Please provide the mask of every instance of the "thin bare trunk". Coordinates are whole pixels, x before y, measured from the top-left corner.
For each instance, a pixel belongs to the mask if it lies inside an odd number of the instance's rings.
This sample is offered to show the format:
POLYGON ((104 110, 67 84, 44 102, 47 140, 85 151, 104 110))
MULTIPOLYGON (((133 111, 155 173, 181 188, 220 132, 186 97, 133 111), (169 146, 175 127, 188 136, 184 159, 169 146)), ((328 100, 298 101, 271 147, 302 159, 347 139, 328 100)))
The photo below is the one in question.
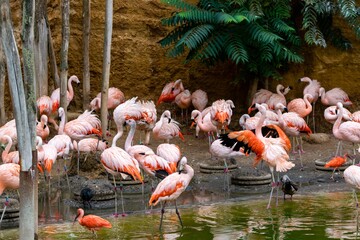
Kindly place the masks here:
POLYGON ((101 118, 103 134, 103 138, 107 137, 106 136, 108 111, 107 107, 108 97, 109 80, 110 74, 111 51, 112 26, 113 22, 113 1, 111 0, 107 0, 106 3, 106 19, 105 28, 104 45, 103 66, 102 83, 101 106, 101 118))
POLYGON ((69 38, 70 32, 69 17, 70 1, 68 0, 62 0, 61 4, 62 14, 62 44, 61 49, 60 80, 60 106, 64 108, 65 112, 65 116, 67 116, 67 87, 68 65, 68 58, 69 38))
MULTIPOLYGON (((4 52, 2 48, 2 46, 0 43, 0 126, 4 125, 6 121, 5 104, 4 99, 5 101, 5 82, 6 64, 4 52)), ((1 36, 1 30, 0 33, 0 42, 2 41, 1 36)))
MULTIPOLYGON (((2 42, 6 58, 9 83, 15 118, 21 167, 20 178, 20 231, 19 233, 20 239, 37 239, 37 227, 34 222, 37 216, 34 212, 35 207, 34 202, 34 184, 38 183, 32 179, 32 168, 33 170, 31 139, 31 131, 29 131, 30 125, 34 130, 35 126, 35 120, 34 112, 29 112, 30 117, 32 118, 28 119, 26 98, 24 88, 19 55, 13 31, 9 2, 8 0, 1 0, 1 20, 2 42)), ((35 5, 33 0, 23 1, 23 33, 22 31, 23 47, 22 51, 24 58, 24 75, 26 79, 34 78, 33 40, 34 14, 35 5)), ((28 96, 34 104, 29 106, 34 111, 35 103, 35 93, 30 91, 28 96)), ((27 87, 28 90, 32 88, 27 87)))
POLYGON ((90 26, 90 15, 91 5, 90 0, 83 0, 83 110, 84 110, 88 109, 90 100, 90 76, 89 57, 89 48, 90 26))
POLYGON ((46 21, 48 36, 48 45, 49 59, 51 76, 53 77, 55 88, 59 88, 60 86, 60 79, 57 66, 56 58, 54 50, 52 37, 50 28, 47 16, 47 14, 46 12, 45 19, 46 17, 46 21))
POLYGON ((259 80, 256 76, 249 84, 249 88, 247 100, 247 106, 250 106, 252 99, 255 94, 257 90, 259 80))

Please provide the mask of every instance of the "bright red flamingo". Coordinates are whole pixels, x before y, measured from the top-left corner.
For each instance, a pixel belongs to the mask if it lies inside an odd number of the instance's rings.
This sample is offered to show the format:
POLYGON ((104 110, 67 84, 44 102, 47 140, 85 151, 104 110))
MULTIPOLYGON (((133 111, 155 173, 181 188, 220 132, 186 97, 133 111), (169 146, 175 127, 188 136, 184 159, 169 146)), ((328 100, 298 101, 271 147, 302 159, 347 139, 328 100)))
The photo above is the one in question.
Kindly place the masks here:
MULTIPOLYGON (((347 121, 342 123, 342 120, 344 112, 343 104, 339 102, 337 104, 338 110, 338 117, 333 126, 333 134, 336 138, 340 140, 338 145, 337 150, 335 155, 338 155, 339 150, 341 149, 340 144, 341 146, 341 141, 347 141, 353 143, 360 143, 360 123, 351 121, 347 121)), ((354 150, 354 156, 355 154, 355 148, 354 150)), ((340 153, 341 155, 341 150, 340 153)))
POLYGON ((180 127, 179 126, 180 124, 171 118, 171 114, 169 110, 165 110, 162 114, 159 121, 157 122, 156 122, 155 126, 152 130, 155 138, 158 139, 167 141, 167 143, 169 143, 170 139, 177 137, 184 141, 184 139, 183 135, 180 131, 180 127))
POLYGON ((335 105, 339 102, 343 104, 344 106, 348 106, 352 105, 352 103, 349 98, 347 93, 343 90, 340 88, 334 88, 326 92, 325 91, 325 90, 322 86, 319 90, 319 94, 321 98, 321 101, 323 105, 335 105))
POLYGON ((48 125, 48 117, 45 115, 41 115, 40 122, 37 122, 36 129, 36 135, 41 137, 43 141, 46 141, 47 137, 49 136, 50 132, 48 125))
POLYGON ((285 106, 283 104, 279 103, 276 105, 276 109, 279 119, 279 125, 284 131, 287 135, 293 137, 293 152, 295 152, 295 139, 297 142, 297 138, 300 138, 299 142, 298 143, 298 151, 301 164, 301 169, 303 169, 303 166, 301 154, 304 152, 302 145, 302 141, 300 136, 301 133, 305 133, 309 135, 313 133, 312 132, 311 130, 308 126, 303 118, 299 116, 296 112, 288 112, 283 114, 281 110, 287 110, 285 106))
POLYGON ((313 125, 314 133, 315 131, 315 104, 319 97, 319 91, 321 86, 319 82, 317 80, 313 80, 308 77, 304 77, 298 80, 301 82, 306 82, 309 84, 304 88, 303 93, 303 95, 309 94, 312 96, 309 98, 309 102, 312 103, 312 109, 313 125))
POLYGON ((195 109, 200 110, 198 111, 203 111, 205 108, 208 102, 208 97, 206 92, 200 89, 199 89, 195 91, 194 91, 191 96, 191 101, 195 109))
MULTIPOLYGON (((116 176, 120 176, 125 179, 129 176, 136 180, 143 182, 140 172, 139 164, 138 164, 137 160, 132 157, 123 149, 116 146, 116 142, 120 135, 116 135, 112 142, 112 146, 104 150, 101 154, 101 162, 107 172, 113 176, 115 200, 115 215, 117 215, 117 201, 116 184, 115 180, 116 176)), ((124 209, 122 194, 122 187, 121 189, 122 207, 123 215, 125 214, 124 209)))
POLYGON ((359 205, 358 198, 357 199, 356 189, 360 189, 360 164, 355 164, 357 165, 352 165, 345 169, 344 173, 343 171, 344 178, 346 183, 350 184, 353 188, 353 196, 355 199, 356 203, 356 207, 360 206, 359 205))
POLYGON ((174 101, 176 96, 181 92, 185 90, 184 89, 181 78, 177 80, 169 83, 165 85, 159 98, 156 105, 158 105, 162 103, 163 102, 168 102, 170 103, 174 101))
POLYGON ((161 212, 160 228, 161 230, 163 217, 166 202, 175 200, 176 213, 179 219, 181 226, 183 226, 183 224, 177 207, 176 200, 186 188, 189 184, 194 175, 194 171, 192 167, 187 164, 187 158, 183 157, 179 163, 179 167, 178 172, 173 173, 161 181, 156 188, 154 192, 153 192, 149 201, 149 206, 156 206, 159 202, 163 202, 161 212))
POLYGON ((343 156, 337 156, 333 158, 324 165, 325 168, 334 168, 334 169, 330 178, 330 179, 334 180, 334 177, 333 177, 336 170, 338 170, 340 174, 340 172, 339 168, 345 164, 349 156, 347 153, 343 156))
MULTIPOLYGON (((269 166, 272 176, 273 182, 269 200, 267 207, 270 207, 271 200, 274 187, 277 186, 274 175, 274 170, 277 172, 286 172, 295 166, 289 159, 288 151, 291 149, 291 145, 290 141, 284 132, 276 125, 266 125, 272 131, 264 136, 262 132, 262 126, 266 116, 266 108, 258 104, 255 105, 262 114, 261 118, 255 130, 255 134, 251 131, 247 130, 231 132, 224 137, 221 143, 224 145, 232 146, 233 149, 237 149, 244 153, 248 153, 251 149, 256 155, 254 166, 256 166, 263 159, 269 166), (270 137, 272 133, 274 137, 270 137)), ((280 181, 278 173, 278 182, 280 181)))
POLYGON ((0 196, 4 191, 6 189, 18 189, 20 181, 19 182, 20 169, 20 165, 15 163, 5 163, 0 165, 0 196))
MULTIPOLYGON (((80 82, 77 76, 73 75, 68 79, 67 102, 66 107, 68 107, 74 96, 74 91, 72 86, 72 82, 74 82, 78 84, 80 84, 80 82)), ((60 88, 56 88, 52 93, 50 97, 52 101, 52 111, 53 113, 57 111, 59 109, 60 103, 60 88)))
POLYGON ((175 172, 177 168, 178 162, 180 161, 181 155, 181 151, 179 146, 175 144, 163 143, 157 146, 156 154, 168 161, 170 167, 173 173, 174 172, 175 172))
POLYGON ((80 207, 77 211, 77 215, 74 220, 74 224, 77 219, 81 226, 85 227, 89 230, 95 235, 96 235, 96 231, 97 231, 103 228, 112 228, 112 226, 110 222, 98 216, 94 215, 88 215, 84 216, 84 210, 81 208, 80 207))

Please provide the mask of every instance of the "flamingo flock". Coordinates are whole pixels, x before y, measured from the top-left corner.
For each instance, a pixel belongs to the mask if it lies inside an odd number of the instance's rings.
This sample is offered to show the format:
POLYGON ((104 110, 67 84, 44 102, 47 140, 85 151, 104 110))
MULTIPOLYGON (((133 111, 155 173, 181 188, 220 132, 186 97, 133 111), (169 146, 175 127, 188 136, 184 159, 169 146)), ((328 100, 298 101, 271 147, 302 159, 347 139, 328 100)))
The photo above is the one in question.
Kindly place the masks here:
MULTIPOLYGON (((236 110, 234 102, 230 99, 217 99, 208 105, 208 94, 199 88, 192 93, 185 88, 181 79, 166 84, 155 104, 152 100, 139 100, 137 96, 125 100, 125 94, 120 89, 113 87, 109 89, 107 108, 113 112, 109 119, 113 119, 116 125, 116 133, 113 139, 103 139, 100 118, 94 113, 101 108, 101 92, 89 104, 89 108, 73 120, 66 122, 65 111, 59 105, 59 89, 54 90, 50 96, 41 96, 37 101, 38 112, 41 119, 36 124, 38 159, 38 169, 50 179, 53 166, 58 158, 66 158, 73 151, 78 152, 77 163, 78 174, 80 174, 79 152, 100 153, 99 161, 105 171, 113 177, 115 200, 115 214, 117 214, 117 193, 116 178, 137 181, 144 185, 144 178, 148 177, 159 182, 149 198, 149 206, 154 206, 161 202, 160 230, 163 222, 166 203, 175 201, 175 211, 182 227, 183 224, 176 201, 191 183, 195 171, 185 155, 186 148, 182 147, 187 137, 182 132, 185 127, 182 123, 187 122, 187 111, 192 108, 191 116, 192 126, 196 126, 196 137, 201 141, 200 131, 204 133, 209 144, 209 153, 213 158, 224 162, 224 171, 227 167, 226 160, 232 158, 247 158, 254 155, 253 167, 257 168, 260 162, 264 162, 269 168, 272 182, 267 208, 271 207, 273 191, 281 185, 285 194, 293 195, 297 190, 297 186, 290 179, 288 175, 283 175, 280 179, 280 174, 290 173, 297 163, 296 159, 291 159, 291 154, 299 154, 301 170, 306 169, 301 157, 304 152, 301 134, 309 135, 313 134, 305 119, 312 113, 314 122, 315 104, 320 97, 322 104, 328 107, 324 113, 325 120, 333 124, 333 135, 340 141, 346 141, 356 144, 360 144, 360 114, 356 112, 352 113, 344 107, 353 105, 348 96, 340 87, 325 91, 319 81, 304 77, 298 80, 309 84, 303 89, 303 96, 287 101, 286 96, 292 88, 278 84, 274 93, 264 88, 255 93, 247 112, 240 117, 239 124, 242 129, 231 130, 232 115, 236 110), (169 108, 159 112, 159 106, 163 103, 171 103, 182 111, 182 118, 181 124, 169 108), (133 142, 136 130, 140 134, 145 133, 144 141, 137 144, 133 142), (162 143, 153 150, 151 136, 162 143), (117 141, 127 134, 124 147, 119 147, 117 141), (48 123, 53 125, 57 133, 51 133, 48 123), (61 118, 59 124, 55 119, 56 115, 61 118), (293 138, 292 145, 289 137, 293 138)), ((15 121, 11 120, 0 128, 0 143, 7 145, 2 153, 3 163, 0 167, 0 191, 18 188, 19 174, 19 153, 13 149, 17 142, 15 121)), ((94 233, 101 228, 111 228, 111 224, 105 220, 93 215, 84 216, 84 209, 78 209, 76 220, 94 233)), ((73 83, 81 83, 75 75, 68 78, 67 107, 73 101, 74 95, 73 83)), ((325 165, 336 169, 346 161, 347 154, 340 158, 341 147, 339 143, 334 161, 325 165)), ((346 174, 349 170, 344 172, 345 180, 356 187, 360 188, 360 181, 353 175, 346 174)), ((122 214, 125 215, 124 202, 121 191, 122 214)), ((360 170, 359 166, 352 165, 353 172, 360 170)))

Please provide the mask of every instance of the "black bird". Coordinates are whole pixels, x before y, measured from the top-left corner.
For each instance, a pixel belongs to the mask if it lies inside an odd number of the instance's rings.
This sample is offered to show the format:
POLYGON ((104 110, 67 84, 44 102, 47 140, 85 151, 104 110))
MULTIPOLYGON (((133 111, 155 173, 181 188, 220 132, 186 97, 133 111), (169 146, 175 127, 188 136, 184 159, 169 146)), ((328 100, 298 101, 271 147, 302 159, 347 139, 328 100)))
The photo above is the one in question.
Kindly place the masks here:
POLYGON ((282 186, 282 190, 284 193, 284 201, 285 199, 285 195, 290 195, 292 200, 292 195, 298 190, 298 186, 286 175, 283 175, 281 179, 282 186))
POLYGON ((89 208, 91 209, 92 207, 90 202, 92 198, 93 198, 95 193, 94 192, 93 190, 87 187, 86 187, 82 189, 80 193, 80 197, 83 203, 84 208, 90 207, 89 208))

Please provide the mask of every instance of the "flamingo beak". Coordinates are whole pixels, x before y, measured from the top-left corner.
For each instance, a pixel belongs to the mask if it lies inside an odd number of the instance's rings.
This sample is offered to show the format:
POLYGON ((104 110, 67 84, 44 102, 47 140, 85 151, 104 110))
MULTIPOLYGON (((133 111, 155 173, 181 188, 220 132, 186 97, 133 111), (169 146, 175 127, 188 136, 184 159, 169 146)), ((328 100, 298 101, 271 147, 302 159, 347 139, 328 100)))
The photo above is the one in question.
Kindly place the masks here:
POLYGON ((79 216, 79 215, 80 214, 76 215, 75 220, 74 218, 73 225, 74 225, 76 221, 79 216))
POLYGON ((194 119, 192 119, 192 122, 190 128, 191 130, 196 124, 196 123, 194 119))

